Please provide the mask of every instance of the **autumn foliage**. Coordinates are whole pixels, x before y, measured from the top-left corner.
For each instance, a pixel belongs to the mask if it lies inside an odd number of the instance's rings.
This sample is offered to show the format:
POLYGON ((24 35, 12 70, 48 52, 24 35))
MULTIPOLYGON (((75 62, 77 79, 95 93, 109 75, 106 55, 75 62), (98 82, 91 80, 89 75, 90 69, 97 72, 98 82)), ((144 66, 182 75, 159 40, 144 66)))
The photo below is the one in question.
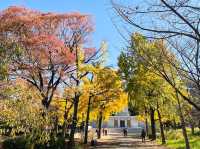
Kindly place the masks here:
MULTIPOLYGON (((31 141, 27 144, 34 146, 38 144, 45 146, 47 142, 57 142, 58 126, 62 126, 62 136, 64 141, 67 132, 70 128, 69 142, 68 146, 74 149, 75 145, 74 137, 77 127, 84 123, 88 126, 85 129, 85 134, 88 134, 88 127, 90 122, 95 120, 100 121, 99 126, 99 131, 101 131, 101 126, 102 120, 106 120, 111 113, 121 111, 127 103, 127 97, 122 88, 121 80, 116 70, 103 66, 106 50, 106 42, 102 43, 99 49, 92 47, 90 36, 93 31, 93 25, 91 20, 91 16, 78 13, 65 13, 61 14, 55 13, 44 13, 39 11, 26 8, 13 6, 6 9, 0 12, 0 66, 4 66, 0 70, 0 78, 3 76, 4 81, 0 80, 0 86, 4 83, 6 87, 2 86, 3 90, 0 93, 1 98, 0 107, 3 109, 0 115, 0 122, 2 121, 11 128, 10 132, 14 135, 19 132, 25 134, 25 139, 31 141), (16 80, 20 84, 9 90, 10 86, 4 82, 8 80, 15 85, 16 80), (18 126, 23 129, 13 129, 18 126), (13 114, 13 111, 18 114, 18 115, 13 114), (23 119, 20 118, 23 114, 23 119)), ((86 144, 88 135, 85 135, 86 144)), ((62 142, 65 146, 65 141, 62 142)))
POLYGON ((62 81, 66 79, 66 74, 71 73, 75 69, 74 63, 76 59, 75 50, 77 48, 81 48, 84 55, 88 58, 95 52, 94 48, 88 48, 81 47, 86 44, 89 38, 89 34, 93 31, 93 27, 91 23, 90 16, 77 13, 55 14, 57 13, 43 13, 39 11, 29 9, 21 7, 16 7, 14 6, 0 12, 0 43, 5 45, 10 48, 6 49, 14 52, 17 51, 19 53, 12 58, 12 62, 9 66, 10 74, 15 77, 19 77, 24 79, 36 87, 40 92, 43 98, 43 106, 48 107, 51 101, 53 94, 57 87, 62 81))

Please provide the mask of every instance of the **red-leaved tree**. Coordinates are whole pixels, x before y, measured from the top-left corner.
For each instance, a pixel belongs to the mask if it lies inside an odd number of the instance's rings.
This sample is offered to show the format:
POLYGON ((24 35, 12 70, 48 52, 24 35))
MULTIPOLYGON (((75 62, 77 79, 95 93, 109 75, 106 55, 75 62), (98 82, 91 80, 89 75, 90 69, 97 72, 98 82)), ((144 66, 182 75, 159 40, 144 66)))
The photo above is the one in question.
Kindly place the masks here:
POLYGON ((82 47, 81 49, 86 56, 85 62, 87 63, 96 52, 93 48, 84 48, 83 46, 87 41, 90 34, 93 30, 93 26, 90 20, 90 16, 77 13, 66 13, 62 14, 50 13, 42 13, 42 12, 25 8, 13 6, 6 9, 0 12, 0 43, 1 47, 5 48, 5 51, 10 51, 17 54, 10 56, 11 60, 9 64, 9 78, 16 79, 14 78, 19 77, 25 80, 37 88, 41 95, 42 99, 42 103, 47 110, 51 102, 54 94, 59 85, 64 82, 66 83, 70 76, 76 69, 76 49, 82 47))

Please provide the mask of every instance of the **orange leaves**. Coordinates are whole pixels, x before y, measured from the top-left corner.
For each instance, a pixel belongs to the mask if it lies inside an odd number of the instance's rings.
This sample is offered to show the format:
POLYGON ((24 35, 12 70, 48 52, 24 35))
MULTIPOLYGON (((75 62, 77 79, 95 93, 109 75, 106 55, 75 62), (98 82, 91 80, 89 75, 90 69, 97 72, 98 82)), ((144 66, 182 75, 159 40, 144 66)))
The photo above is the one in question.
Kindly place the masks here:
MULTIPOLYGON (((22 7, 13 6, 6 9, 0 12, 0 31, 4 33, 0 35, 0 39, 7 41, 9 39, 17 43, 22 47, 31 51, 32 56, 36 56, 35 60, 36 59, 41 59, 44 61, 49 58, 49 53, 53 55, 54 62, 64 64, 68 64, 73 62, 75 58, 74 57, 73 50, 77 45, 79 46, 87 41, 88 35, 93 31, 93 27, 90 22, 90 17, 87 15, 83 15, 79 13, 67 13, 63 14, 49 13, 44 13, 22 7)), ((87 50, 87 55, 92 53, 87 50)))
MULTIPOLYGON (((61 14, 55 13, 45 13, 22 7, 12 6, 0 12, 0 44, 8 46, 10 48, 4 48, 13 51, 17 51, 19 48, 19 54, 14 55, 8 69, 15 77, 19 77, 27 81, 38 89, 44 99, 42 99, 44 105, 48 107, 58 86, 65 81, 69 81, 70 77, 77 69, 81 69, 96 58, 97 49, 88 47, 91 44, 88 44, 90 35, 93 30, 93 27, 90 16, 78 13, 65 13, 61 14)), ((83 70, 85 74, 87 70, 83 70)))
MULTIPOLYGON (((3 32, 0 35, 1 42, 10 41, 12 45, 13 42, 20 46, 24 50, 28 52, 24 56, 21 65, 25 66, 30 65, 32 68, 36 63, 40 67, 45 67, 49 65, 49 63, 57 65, 67 65, 71 64, 75 62, 75 49, 78 47, 82 48, 84 54, 87 58, 91 56, 97 50, 93 48, 85 48, 81 46, 88 41, 88 38, 93 29, 89 15, 85 15, 78 13, 65 13, 61 14, 55 13, 45 13, 38 11, 22 7, 12 6, 0 12, 0 32, 3 32), (22 63, 27 63, 23 65, 22 63)), ((58 69, 63 70, 64 69, 58 69)))
POLYGON ((68 47, 65 47, 64 42, 60 40, 58 40, 55 36, 47 35, 38 35, 40 36, 35 36, 25 41, 27 42, 23 43, 25 44, 27 48, 31 49, 31 53, 34 57, 36 59, 40 60, 41 64, 45 65, 47 63, 48 65, 48 60, 51 59, 51 62, 54 64, 68 64, 72 63, 75 58, 74 57, 74 53, 70 51, 68 47))

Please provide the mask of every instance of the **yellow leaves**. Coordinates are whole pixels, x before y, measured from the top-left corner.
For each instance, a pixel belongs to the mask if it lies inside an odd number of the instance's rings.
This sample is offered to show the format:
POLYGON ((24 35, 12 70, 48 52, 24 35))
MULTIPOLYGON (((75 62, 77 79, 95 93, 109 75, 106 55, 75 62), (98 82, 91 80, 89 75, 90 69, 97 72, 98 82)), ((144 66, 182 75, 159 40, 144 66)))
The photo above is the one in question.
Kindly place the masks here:
POLYGON ((140 34, 136 33, 131 36, 132 42, 127 52, 120 54, 122 55, 119 64, 124 63, 127 65, 119 65, 123 76, 123 73, 127 75, 125 77, 128 93, 129 91, 130 100, 133 104, 137 106, 142 114, 145 109, 143 108, 149 108, 150 106, 156 109, 158 104, 160 109, 162 113, 167 113, 162 117, 170 118, 170 112, 177 113, 172 109, 176 109, 177 101, 175 92, 176 93, 172 84, 175 84, 178 89, 182 91, 185 96, 189 96, 184 83, 181 80, 178 75, 178 73, 174 66, 180 66, 176 59, 175 55, 167 48, 166 43, 162 40, 149 40, 140 34), (172 83, 171 85, 167 80, 168 78, 172 83))
MULTIPOLYGON (((105 120, 106 119, 109 118, 110 114, 114 112, 118 112, 122 111, 126 106, 127 108, 128 102, 128 98, 126 93, 124 92, 122 92, 124 91, 120 89, 116 92, 118 92, 116 95, 110 96, 109 97, 107 100, 107 102, 108 103, 104 104, 104 108, 105 107, 103 111, 104 115, 105 120)), ((99 108, 98 110, 100 110, 99 108)), ((105 99, 105 96, 104 97, 105 99)))
POLYGON ((79 66, 79 71, 83 73, 84 72, 88 72, 95 73, 95 69, 96 71, 95 67, 90 64, 84 65, 86 64, 83 64, 79 66))
POLYGON ((100 67, 102 66, 98 66, 93 68, 93 72, 92 76, 88 77, 86 77, 83 79, 81 95, 79 101, 78 115, 81 117, 83 112, 85 114, 87 110, 88 106, 89 95, 90 96, 92 96, 91 101, 91 120, 92 120, 96 119, 98 114, 101 109, 104 113, 104 117, 107 118, 112 112, 116 112, 121 111, 126 105, 127 107, 127 94, 123 92, 122 85, 122 83, 116 71, 110 68, 100 67))
POLYGON ((13 90, 11 94, 11 99, 5 100, 0 101, 0 110, 1 108, 0 116, 1 120, 6 122, 9 125, 13 127, 13 126, 17 126, 18 127, 11 131, 15 131, 15 129, 24 131, 24 129, 28 129, 28 127, 32 128, 36 126, 36 124, 38 128, 38 123, 40 123, 41 113, 42 106, 41 105, 41 98, 36 91, 32 88, 28 87, 28 86, 25 82, 21 81, 18 79, 15 85, 11 86, 10 87, 11 90, 13 90), (29 126, 26 125, 29 124, 29 126))
POLYGON ((146 117, 144 115, 140 114, 141 115, 137 115, 136 118, 138 121, 146 122, 145 121, 146 117))

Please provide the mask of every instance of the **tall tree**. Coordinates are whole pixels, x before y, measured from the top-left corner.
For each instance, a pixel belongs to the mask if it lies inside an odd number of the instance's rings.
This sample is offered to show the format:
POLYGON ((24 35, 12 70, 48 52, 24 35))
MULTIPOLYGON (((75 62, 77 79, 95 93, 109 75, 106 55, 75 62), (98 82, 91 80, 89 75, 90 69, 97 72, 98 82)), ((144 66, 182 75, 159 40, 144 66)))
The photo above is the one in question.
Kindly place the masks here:
MULTIPOLYGON (((162 123, 162 115, 161 111, 165 113, 171 112, 168 115, 172 112, 176 112, 173 109, 180 103, 176 101, 179 99, 174 97, 178 91, 178 95, 182 94, 182 99, 184 96, 189 97, 188 93, 186 89, 186 86, 179 77, 176 70, 168 62, 169 59, 178 65, 179 64, 174 55, 170 53, 163 43, 165 43, 161 40, 148 41, 146 38, 138 34, 132 35, 131 45, 126 53, 122 53, 119 59, 119 64, 122 76, 126 81, 126 87, 130 95, 134 95, 133 96, 136 101, 138 95, 140 100, 146 96, 150 96, 154 100, 146 100, 147 105, 142 105, 142 108, 150 106, 149 110, 150 110, 151 120, 155 119, 153 113, 157 110, 159 122, 160 122, 160 128, 162 136, 162 142, 165 143, 165 139, 164 134, 162 123), (168 78, 163 77, 165 74, 173 81, 171 85, 168 80, 168 78), (131 69, 132 71, 132 76, 129 75, 128 78, 126 76, 131 69), (163 74, 159 71, 165 70, 163 74), (132 66, 127 64, 132 63, 132 66), (165 56, 169 56, 166 58, 165 56), (164 55, 161 54, 164 53, 164 55)), ((184 120, 180 113, 183 110, 181 106, 178 111, 182 125, 184 130, 185 126, 184 120)), ((186 145, 188 148, 188 141, 187 134, 183 131, 183 134, 185 138, 186 145)))
MULTIPOLYGON (((120 111, 127 103, 125 94, 122 89, 121 82, 121 81, 118 76, 116 71, 109 68, 98 65, 93 68, 93 74, 88 77, 83 79, 83 86, 82 84, 83 95, 80 96, 79 113, 86 113, 85 116, 85 134, 84 143, 87 143, 88 131, 89 122, 93 120, 93 121, 97 119, 97 116, 101 113, 99 117, 101 122, 103 121, 103 118, 110 116, 111 113, 120 111), (91 113, 96 113, 96 116, 90 117, 91 113), (103 111, 103 113, 101 112, 100 111, 100 107, 103 111)), ((101 126, 101 123, 98 124, 101 126)))
POLYGON ((4 92, 6 92, 8 96, 2 100, 0 101, 0 105, 1 111, 0 116, 1 126, 4 125, 6 130, 9 128, 8 134, 6 135, 14 136, 19 134, 23 134, 25 138, 29 140, 31 142, 26 144, 28 148, 34 147, 35 144, 39 143, 43 144, 47 143, 50 139, 50 133, 46 131, 44 125, 52 126, 52 116, 53 114, 48 113, 47 119, 44 119, 44 118, 41 113, 42 113, 41 97, 39 93, 35 88, 31 86, 25 81, 21 79, 16 79, 11 86, 10 84, 8 89, 4 88, 4 92))
POLYGON ((80 98, 83 94, 82 87, 81 83, 82 83, 84 78, 89 77, 89 76, 93 71, 93 65, 97 64, 101 62, 101 58, 103 54, 105 51, 105 43, 102 43, 101 47, 98 50, 89 48, 85 51, 84 46, 83 48, 80 44, 75 50, 75 71, 71 73, 70 78, 70 84, 75 88, 74 92, 73 101, 73 112, 71 128, 69 142, 69 147, 74 148, 75 146, 74 140, 74 136, 78 120, 78 110, 80 98))
MULTIPOLYGON (((198 1, 188 0, 185 1, 181 0, 172 1, 162 0, 149 0, 145 1, 139 0, 137 3, 129 1, 129 4, 121 3, 117 0, 112 2, 113 7, 117 15, 121 17, 123 21, 124 21, 134 28, 141 31, 146 37, 160 39, 166 39, 167 45, 177 57, 176 57, 179 61, 179 65, 178 65, 169 59, 168 63, 177 70, 180 78, 184 81, 188 80, 193 83, 194 90, 200 90, 200 85, 199 60, 199 51, 200 33, 199 26, 200 14, 199 3, 198 1)), ((198 110, 200 110, 199 102, 199 98, 194 97, 192 98, 183 96, 177 88, 176 88, 184 100, 188 101, 188 103, 198 110)), ((169 79, 171 78, 161 70, 160 71, 165 79, 166 77, 169 84, 173 84, 173 80, 169 79)), ((174 88, 176 86, 172 85, 174 88)), ((164 56, 167 57, 167 55, 164 56)))
MULTIPOLYGON (((17 76, 25 80, 37 88, 43 98, 42 103, 44 107, 48 109, 58 85, 66 79, 68 74, 76 69, 74 65, 76 60, 76 49, 82 44, 84 44, 88 35, 92 30, 92 26, 90 23, 90 16, 84 15, 77 13, 66 14, 44 13, 26 8, 13 6, 1 11, 0 20, 0 33, 1 45, 9 45, 2 47, 8 51, 13 51, 17 49, 21 53, 12 57, 11 61, 8 67, 9 74, 13 79, 17 76)), ((84 50, 89 52, 88 48, 84 50)))

